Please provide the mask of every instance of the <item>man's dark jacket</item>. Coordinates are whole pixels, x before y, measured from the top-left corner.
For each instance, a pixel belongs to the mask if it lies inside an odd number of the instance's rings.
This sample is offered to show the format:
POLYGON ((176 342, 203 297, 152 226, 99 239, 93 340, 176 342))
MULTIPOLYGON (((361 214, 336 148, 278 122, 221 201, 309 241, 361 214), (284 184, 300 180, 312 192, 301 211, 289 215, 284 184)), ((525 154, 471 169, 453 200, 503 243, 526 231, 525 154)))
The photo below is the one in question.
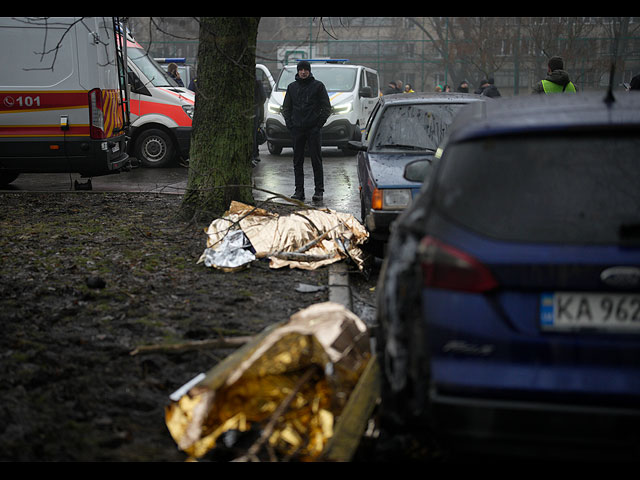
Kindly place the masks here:
POLYGON ((282 109, 282 114, 285 120, 287 128, 292 129, 301 129, 306 130, 316 127, 321 129, 331 113, 331 107, 329 98, 325 87, 323 83, 316 80, 311 74, 305 79, 301 79, 296 73, 295 80, 287 88, 282 109))

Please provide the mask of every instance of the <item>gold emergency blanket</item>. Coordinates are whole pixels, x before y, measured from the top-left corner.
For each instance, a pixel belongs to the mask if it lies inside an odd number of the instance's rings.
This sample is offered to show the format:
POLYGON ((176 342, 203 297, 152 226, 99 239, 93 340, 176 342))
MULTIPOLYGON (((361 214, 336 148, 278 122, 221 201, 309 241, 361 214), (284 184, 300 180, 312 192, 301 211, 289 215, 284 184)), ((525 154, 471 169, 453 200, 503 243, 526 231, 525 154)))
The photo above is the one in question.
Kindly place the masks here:
POLYGON ((207 229, 207 248, 199 260, 209 266, 229 271, 242 268, 255 258, 270 257, 270 268, 290 267, 311 270, 348 258, 352 260, 360 269, 363 265, 363 253, 360 247, 368 238, 368 232, 352 215, 333 211, 328 209, 309 209, 282 216, 238 202, 232 202, 229 211, 221 218, 214 220, 207 229), (236 235, 240 229, 255 251, 254 257, 248 254, 248 245, 238 241, 237 246, 230 246, 231 235, 236 235))
POLYGON ((263 428, 271 421, 272 428, 267 430, 269 446, 281 456, 294 455, 298 460, 309 461, 319 459, 327 443, 332 438, 334 425, 361 373, 371 358, 368 330, 364 322, 342 305, 328 302, 313 305, 293 315, 288 322, 266 332, 209 371, 206 377, 166 408, 165 417, 167 426, 178 447, 194 459, 200 458, 217 445, 216 441, 221 434, 230 429, 248 431, 255 424, 263 428))

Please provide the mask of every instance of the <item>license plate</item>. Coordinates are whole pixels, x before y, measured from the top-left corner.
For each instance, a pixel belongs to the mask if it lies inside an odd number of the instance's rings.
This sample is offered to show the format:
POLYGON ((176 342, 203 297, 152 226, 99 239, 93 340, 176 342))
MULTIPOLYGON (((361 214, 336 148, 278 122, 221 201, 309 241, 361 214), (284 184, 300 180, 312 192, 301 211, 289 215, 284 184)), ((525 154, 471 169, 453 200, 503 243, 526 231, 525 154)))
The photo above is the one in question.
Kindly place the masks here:
POLYGON ((634 293, 622 294, 573 292, 541 293, 540 304, 540 320, 542 328, 546 330, 562 330, 591 329, 624 332, 640 332, 640 294, 634 293))

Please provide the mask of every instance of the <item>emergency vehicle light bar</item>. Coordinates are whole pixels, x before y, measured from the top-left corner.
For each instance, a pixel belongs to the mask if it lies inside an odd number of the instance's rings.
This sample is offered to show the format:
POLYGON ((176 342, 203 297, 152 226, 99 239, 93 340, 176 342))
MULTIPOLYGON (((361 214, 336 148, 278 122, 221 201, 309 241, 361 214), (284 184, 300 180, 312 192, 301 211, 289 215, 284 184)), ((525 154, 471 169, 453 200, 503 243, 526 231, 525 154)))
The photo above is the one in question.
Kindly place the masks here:
POLYGON ((186 58, 181 58, 177 57, 179 58, 154 58, 155 61, 161 63, 184 63, 186 62, 186 58))
POLYGON ((297 59, 293 59, 298 62, 300 61, 315 62, 319 63, 324 62, 322 63, 342 64, 346 63, 350 60, 348 59, 333 59, 329 58, 323 59, 303 59, 295 58, 297 59))

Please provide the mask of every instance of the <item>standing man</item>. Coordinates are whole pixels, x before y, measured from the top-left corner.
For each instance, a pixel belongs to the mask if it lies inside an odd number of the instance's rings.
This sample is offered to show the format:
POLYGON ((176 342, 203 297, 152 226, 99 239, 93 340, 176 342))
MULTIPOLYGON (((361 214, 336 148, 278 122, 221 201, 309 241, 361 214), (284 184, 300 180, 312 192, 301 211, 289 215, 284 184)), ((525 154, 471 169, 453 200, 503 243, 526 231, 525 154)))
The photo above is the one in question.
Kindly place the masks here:
POLYGON ((549 59, 548 64, 548 72, 546 78, 535 85, 532 93, 540 94, 545 93, 576 93, 576 89, 573 83, 570 81, 568 73, 564 69, 562 57, 554 56, 549 59))
POLYGON ((260 141, 258 137, 258 133, 264 118, 264 103, 266 99, 266 94, 265 94, 262 82, 256 77, 254 84, 254 111, 253 134, 253 158, 252 163, 254 167, 261 161, 259 155, 259 147, 260 141))
POLYGON ((292 198, 304 201, 304 174, 303 169, 304 161, 305 145, 307 146, 310 154, 314 177, 315 190, 312 199, 315 203, 323 200, 324 185, 321 149, 321 129, 331 113, 331 104, 325 87, 323 83, 315 79, 311 73, 311 67, 309 61, 299 61, 295 81, 288 85, 282 108, 282 114, 293 138, 293 160, 295 184, 295 191, 292 198))

